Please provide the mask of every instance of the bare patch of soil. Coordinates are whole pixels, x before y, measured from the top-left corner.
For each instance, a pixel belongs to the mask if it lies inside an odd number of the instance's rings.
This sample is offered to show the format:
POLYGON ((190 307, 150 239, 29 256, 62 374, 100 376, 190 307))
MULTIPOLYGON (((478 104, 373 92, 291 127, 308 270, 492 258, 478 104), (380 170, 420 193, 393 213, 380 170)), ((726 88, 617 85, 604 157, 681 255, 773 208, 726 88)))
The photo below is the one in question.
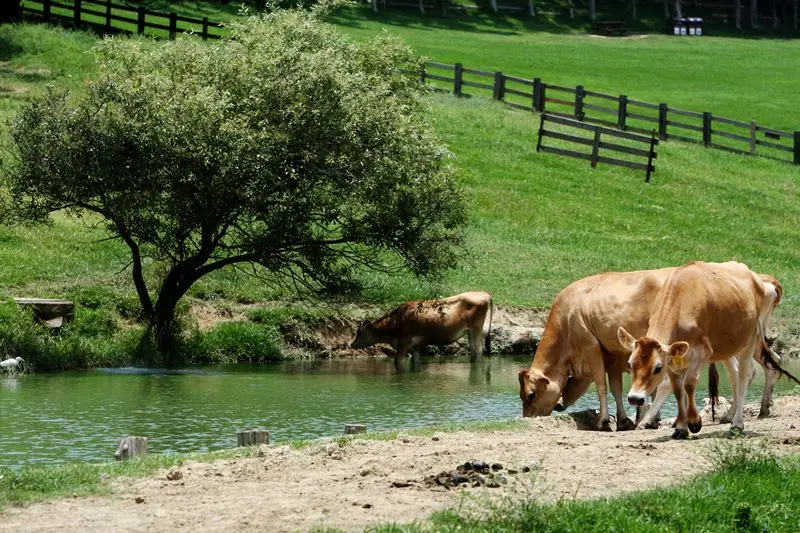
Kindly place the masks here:
MULTIPOLYGON (((355 531, 384 522, 406 523, 427 518, 434 511, 465 504, 480 511, 490 501, 499 499, 555 501, 564 498, 595 498, 674 483, 711 468, 709 447, 728 431, 728 426, 709 422, 696 437, 685 441, 671 441, 669 421, 663 421, 659 429, 609 433, 578 430, 574 418, 560 416, 525 420, 524 428, 507 431, 438 433, 430 437, 402 435, 391 441, 354 440, 341 447, 337 442, 323 441, 301 450, 279 447, 263 448, 260 457, 243 458, 207 464, 191 462, 148 478, 115 480, 110 497, 74 498, 8 509, 0 524, 0 531, 28 532, 56 530, 64 532, 101 531, 239 531, 250 527, 265 531, 303 531, 319 526, 355 531), (453 471, 468 479, 453 484, 453 471)), ((771 418, 756 420, 757 406, 746 411, 746 439, 766 438, 777 454, 797 453, 800 436, 800 397, 777 398, 771 418)), ((592 417, 592 411, 575 417, 592 417)))

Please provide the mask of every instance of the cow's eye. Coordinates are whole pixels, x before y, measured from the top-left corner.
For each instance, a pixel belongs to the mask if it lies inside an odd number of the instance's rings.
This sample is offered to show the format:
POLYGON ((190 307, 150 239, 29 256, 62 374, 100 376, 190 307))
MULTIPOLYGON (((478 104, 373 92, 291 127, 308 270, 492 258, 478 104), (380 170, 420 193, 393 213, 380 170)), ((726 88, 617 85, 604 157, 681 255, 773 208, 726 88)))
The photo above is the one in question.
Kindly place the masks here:
POLYGON ((535 397, 535 393, 533 392, 532 392, 528 394, 527 399, 530 402, 534 401, 535 397))
POLYGON ((659 364, 655 366, 653 374, 658 374, 660 373, 662 369, 662 365, 659 364))

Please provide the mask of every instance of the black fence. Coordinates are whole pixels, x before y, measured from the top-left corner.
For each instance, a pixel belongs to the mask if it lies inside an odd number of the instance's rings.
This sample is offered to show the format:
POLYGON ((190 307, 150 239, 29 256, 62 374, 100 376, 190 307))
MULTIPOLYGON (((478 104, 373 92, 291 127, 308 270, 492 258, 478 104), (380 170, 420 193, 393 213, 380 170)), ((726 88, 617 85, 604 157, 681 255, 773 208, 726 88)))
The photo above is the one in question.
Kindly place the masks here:
POLYGON ((526 79, 495 72, 467 68, 460 64, 450 65, 429 61, 421 78, 435 87, 462 96, 491 93, 491 97, 515 108, 548 113, 552 117, 559 116, 611 127, 618 130, 649 134, 655 130, 659 140, 680 140, 740 154, 761 156, 788 163, 800 164, 800 131, 791 132, 765 126, 754 121, 744 122, 714 115, 710 112, 699 112, 680 109, 664 103, 650 103, 629 98, 626 94, 616 96, 589 90, 580 85, 573 87, 544 83, 540 78, 526 79))
POLYGON ((655 148, 659 142, 654 131, 648 136, 627 132, 588 123, 543 112, 541 118, 537 146, 537 152, 551 153, 590 161, 592 168, 601 163, 646 171, 645 181, 649 183, 651 173, 655 171, 654 160, 658 157, 655 148), (592 148, 589 153, 576 150, 572 148, 562 148, 554 146, 545 146, 543 142, 545 138, 561 141, 570 146, 575 145, 592 148), (562 126, 561 130, 574 130, 569 133, 544 128, 548 123, 562 126), (592 132, 591 138, 583 137, 575 133, 592 132), (614 153, 614 157, 599 154, 601 150, 614 153), (602 136, 615 138, 615 142, 604 141, 602 136), (616 139, 627 141, 629 144, 621 144, 616 139), (635 145, 646 145, 646 149, 635 145))
POLYGON ((23 15, 40 17, 46 22, 60 22, 70 23, 76 27, 88 27, 104 33, 145 33, 149 30, 157 30, 174 40, 176 33, 191 32, 205 39, 220 39, 223 35, 223 24, 209 21, 207 17, 201 19, 176 15, 176 13, 164 13, 147 10, 144 6, 134 7, 114 3, 109 0, 73 0, 69 3, 50 0, 25 0, 22 9, 23 15))

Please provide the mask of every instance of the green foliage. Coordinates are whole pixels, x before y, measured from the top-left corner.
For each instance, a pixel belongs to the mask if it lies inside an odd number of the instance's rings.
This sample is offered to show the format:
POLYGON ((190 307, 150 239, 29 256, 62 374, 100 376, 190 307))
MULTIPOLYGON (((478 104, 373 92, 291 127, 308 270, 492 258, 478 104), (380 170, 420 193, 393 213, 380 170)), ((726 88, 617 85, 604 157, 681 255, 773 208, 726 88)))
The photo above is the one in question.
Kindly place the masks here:
POLYGON ((21 220, 42 220, 52 212, 65 209, 78 217, 89 211, 101 217, 110 236, 125 242, 131 250, 133 276, 144 313, 155 327, 159 347, 170 347, 175 304, 200 277, 235 263, 258 263, 274 283, 288 282, 337 293, 354 289, 360 269, 407 269, 419 276, 435 276, 455 265, 466 219, 466 204, 448 161, 449 153, 418 115, 421 91, 416 81, 421 62, 403 43, 386 37, 353 44, 317 18, 319 11, 277 11, 231 25, 232 37, 212 46, 190 37, 160 44, 128 39, 106 39, 96 48, 101 78, 88 84, 86 93, 72 95, 53 89, 21 111, 12 129, 17 161, 5 170, 15 217, 21 220), (148 256, 164 266, 157 302, 153 303, 141 267, 148 256))
MULTIPOLYGON (((186 353, 187 360, 196 363, 224 363, 278 361, 284 358, 281 350, 282 342, 279 332, 274 326, 265 326, 253 322, 234 322, 221 323, 211 330, 200 333, 198 339, 190 353, 186 353)), ((189 345, 185 348, 188 352, 189 345)))

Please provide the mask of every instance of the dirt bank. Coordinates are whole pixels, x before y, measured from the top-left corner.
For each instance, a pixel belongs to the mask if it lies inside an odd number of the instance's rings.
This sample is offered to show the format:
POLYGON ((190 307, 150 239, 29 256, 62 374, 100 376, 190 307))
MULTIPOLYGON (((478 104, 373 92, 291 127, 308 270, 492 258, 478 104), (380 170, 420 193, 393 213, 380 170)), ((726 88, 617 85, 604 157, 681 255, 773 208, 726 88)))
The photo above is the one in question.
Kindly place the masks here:
MULTIPOLYGON (((150 478, 116 480, 110 497, 74 498, 8 509, 0 524, 1 532, 66 531, 239 531, 252 528, 262 531, 304 531, 319 525, 355 531, 377 523, 423 521, 431 512, 461 503, 479 508, 489 499, 507 497, 515 499, 536 498, 551 501, 561 498, 593 498, 677 482, 710 467, 708 447, 727 432, 728 426, 708 423, 694 440, 670 441, 668 420, 657 430, 610 433, 578 430, 574 419, 550 417, 525 421, 521 429, 491 432, 442 432, 429 437, 402 436, 390 441, 355 440, 341 447, 335 442, 323 442, 298 451, 285 447, 264 448, 263 456, 206 464, 187 462, 177 472, 162 472, 150 478), (434 481, 437 476, 445 480, 457 466, 474 459, 495 466, 496 475, 483 477, 499 480, 499 488, 462 486, 447 489, 434 481)), ((779 454, 800 453, 800 397, 777 398, 771 418, 756 421, 757 405, 746 411, 746 439, 765 438, 779 454)))

